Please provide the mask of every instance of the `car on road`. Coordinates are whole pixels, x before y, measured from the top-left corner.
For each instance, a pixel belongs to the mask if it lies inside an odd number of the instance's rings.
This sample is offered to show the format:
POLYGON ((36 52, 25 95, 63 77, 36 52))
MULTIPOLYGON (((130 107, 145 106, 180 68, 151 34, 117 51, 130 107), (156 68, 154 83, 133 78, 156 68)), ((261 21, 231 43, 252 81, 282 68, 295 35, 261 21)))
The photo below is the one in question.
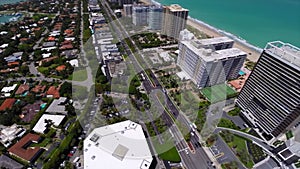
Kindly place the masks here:
POLYGON ((77 163, 80 159, 80 157, 76 157, 73 161, 73 163, 77 163))

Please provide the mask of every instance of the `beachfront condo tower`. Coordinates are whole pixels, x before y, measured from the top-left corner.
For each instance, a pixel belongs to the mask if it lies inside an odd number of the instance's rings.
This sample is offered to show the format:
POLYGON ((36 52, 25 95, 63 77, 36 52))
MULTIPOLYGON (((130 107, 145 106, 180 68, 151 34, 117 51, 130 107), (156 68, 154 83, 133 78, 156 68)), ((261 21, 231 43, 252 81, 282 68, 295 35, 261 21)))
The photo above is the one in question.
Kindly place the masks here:
POLYGON ((235 48, 232 48, 234 41, 226 37, 216 37, 218 38, 204 39, 200 40, 196 39, 182 40, 179 44, 179 53, 177 63, 182 70, 192 82, 198 86, 196 87, 202 88, 219 84, 223 83, 228 80, 237 78, 239 72, 246 58, 247 54, 239 49, 235 48))
POLYGON ((175 4, 168 6, 164 6, 164 15, 162 27, 162 34, 178 39, 180 31, 183 31, 181 30, 185 29, 188 15, 189 11, 176 4, 175 4))
POLYGON ((159 6, 154 5, 149 7, 149 15, 148 13, 149 19, 149 29, 152 30, 161 30, 162 24, 163 12, 163 8, 160 6, 159 6))
POLYGON ((133 16, 132 15, 132 11, 133 5, 131 4, 124 4, 123 7, 124 12, 124 16, 129 17, 133 16))
POLYGON ((300 49, 294 46, 278 41, 267 44, 260 57, 254 69, 238 97, 237 103, 242 110, 242 116, 249 121, 252 126, 257 127, 266 138, 269 139, 279 136, 296 125, 300 120, 300 49))
POLYGON ((147 26, 148 24, 148 18, 149 6, 138 5, 134 5, 132 9, 132 21, 135 26, 147 26))

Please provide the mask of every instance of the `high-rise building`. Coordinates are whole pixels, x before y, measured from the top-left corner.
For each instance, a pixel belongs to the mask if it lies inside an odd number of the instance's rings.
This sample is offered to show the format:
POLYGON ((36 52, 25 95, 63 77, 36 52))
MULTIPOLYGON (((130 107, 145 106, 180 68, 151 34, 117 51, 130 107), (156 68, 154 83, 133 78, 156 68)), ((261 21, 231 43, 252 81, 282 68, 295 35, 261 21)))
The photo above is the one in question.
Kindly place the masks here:
POLYGON ((149 29, 154 30, 160 30, 162 26, 163 12, 163 8, 160 6, 156 6, 154 5, 149 7, 149 29))
POLYGON ((164 6, 164 17, 162 27, 162 34, 172 37, 177 39, 179 36, 180 30, 181 32, 184 28, 185 29, 189 10, 183 8, 177 4, 174 4, 169 6, 164 6))
POLYGON ((133 4, 134 2, 134 0, 118 0, 118 2, 119 6, 123 6, 125 4, 133 4))
POLYGON ((197 86, 197 87, 201 88, 218 84, 223 83, 227 80, 237 78, 239 72, 247 55, 246 53, 236 48, 232 48, 234 41, 226 37, 219 37, 217 38, 206 39, 200 40, 197 39, 193 40, 186 40, 180 41, 179 46, 179 53, 177 63, 181 68, 197 86))
POLYGON ((195 37, 195 35, 188 30, 186 29, 185 29, 181 31, 179 37, 179 41, 190 40, 194 39, 195 37))
POLYGON ((139 26, 147 26, 148 24, 148 16, 149 8, 148 6, 136 5, 134 7, 133 5, 132 12, 132 21, 134 25, 139 26))
POLYGON ((124 16, 128 16, 126 17, 131 16, 132 16, 132 11, 133 5, 131 4, 124 4, 123 7, 124 12, 124 16))
POLYGON ((259 59, 253 71, 247 81, 238 97, 237 104, 242 108, 242 116, 249 121, 251 125, 260 129, 266 137, 277 137, 295 125, 300 119, 300 49, 294 46, 278 41, 267 44, 259 59))

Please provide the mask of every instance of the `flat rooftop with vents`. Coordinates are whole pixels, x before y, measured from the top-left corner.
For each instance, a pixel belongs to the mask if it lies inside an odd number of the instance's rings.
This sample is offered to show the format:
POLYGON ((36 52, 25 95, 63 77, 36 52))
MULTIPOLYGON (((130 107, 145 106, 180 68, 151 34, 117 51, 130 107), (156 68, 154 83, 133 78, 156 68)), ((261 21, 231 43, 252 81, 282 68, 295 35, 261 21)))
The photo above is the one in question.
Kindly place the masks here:
POLYGON ((123 168, 138 169, 148 169, 152 162, 153 158, 148 146, 147 141, 143 132, 141 125, 140 125, 129 120, 122 122, 98 128, 94 129, 90 134, 84 141, 84 168, 89 169, 98 169, 100 163, 102 168, 117 169, 123 168))

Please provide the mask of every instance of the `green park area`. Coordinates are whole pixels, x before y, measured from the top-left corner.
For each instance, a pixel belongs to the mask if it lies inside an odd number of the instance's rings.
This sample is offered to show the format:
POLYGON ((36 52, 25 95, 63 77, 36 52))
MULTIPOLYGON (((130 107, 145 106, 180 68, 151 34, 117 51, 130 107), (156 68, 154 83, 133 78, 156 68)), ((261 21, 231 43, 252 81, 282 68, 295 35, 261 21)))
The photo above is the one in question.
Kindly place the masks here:
POLYGON ((253 160, 251 159, 253 158, 249 153, 247 147, 247 141, 251 142, 250 141, 244 138, 237 135, 235 135, 227 131, 222 131, 224 132, 220 133, 221 136, 228 145, 233 151, 242 163, 248 168, 253 168, 254 164, 253 160))
POLYGON ((82 69, 80 70, 75 70, 72 75, 70 75, 68 79, 70 80, 77 81, 85 81, 87 78, 87 73, 86 69, 82 69))
POLYGON ((204 96, 212 103, 214 103, 225 100, 225 99, 235 97, 237 93, 230 87, 225 84, 218 84, 220 85, 216 85, 209 87, 203 88, 201 91, 204 96))
POLYGON ((177 163, 181 162, 181 159, 175 146, 173 142, 170 140, 161 144, 159 142, 155 137, 153 140, 152 138, 152 142, 154 145, 154 147, 156 151, 157 152, 159 157, 164 160, 177 163))
POLYGON ((239 127, 234 124, 231 120, 225 118, 221 118, 218 124, 218 127, 230 128, 231 129, 239 130, 239 127))

